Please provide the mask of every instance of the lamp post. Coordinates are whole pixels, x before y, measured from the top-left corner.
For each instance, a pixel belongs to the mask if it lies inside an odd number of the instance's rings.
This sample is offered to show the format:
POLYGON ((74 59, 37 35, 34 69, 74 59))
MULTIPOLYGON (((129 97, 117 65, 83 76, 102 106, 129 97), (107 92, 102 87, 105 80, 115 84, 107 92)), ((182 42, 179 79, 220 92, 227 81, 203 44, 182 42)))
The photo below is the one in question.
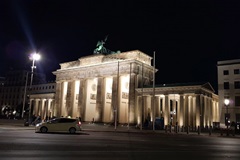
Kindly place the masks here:
MULTIPOLYGON (((36 53, 34 53, 30 55, 29 59, 32 60, 31 73, 30 85, 29 89, 31 90, 32 88, 33 76, 33 72, 36 67, 35 65, 35 61, 37 61, 41 58, 40 54, 36 53)), ((29 104, 29 124, 30 124, 31 110, 31 104, 29 104)))
POLYGON ((22 118, 24 118, 24 111, 26 99, 26 94, 28 79, 28 71, 26 74, 26 78, 24 90, 23 104, 22 109, 22 118))
POLYGON ((227 124, 226 123, 227 127, 227 136, 229 136, 229 117, 228 110, 228 106, 230 102, 229 99, 225 99, 224 102, 224 103, 226 107, 226 113, 227 111, 225 119, 227 124))
POLYGON ((156 73, 155 68, 155 52, 154 50, 153 57, 153 102, 152 106, 153 108, 153 132, 155 129, 155 118, 156 120, 155 111, 155 71, 156 73))

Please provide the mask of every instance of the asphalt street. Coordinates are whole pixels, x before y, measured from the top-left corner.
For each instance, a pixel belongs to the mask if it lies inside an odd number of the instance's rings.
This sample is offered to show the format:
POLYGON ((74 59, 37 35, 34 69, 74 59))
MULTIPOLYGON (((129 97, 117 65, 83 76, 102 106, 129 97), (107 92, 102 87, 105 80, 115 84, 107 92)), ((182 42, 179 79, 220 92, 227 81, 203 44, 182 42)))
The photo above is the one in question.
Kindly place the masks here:
POLYGON ((240 140, 239 136, 223 136, 213 133, 211 136, 205 133, 200 135, 191 132, 188 134, 180 132, 181 133, 165 133, 165 131, 140 130, 133 127, 128 128, 127 126, 118 126, 116 130, 115 130, 114 126, 94 123, 83 123, 83 130, 75 134, 63 133, 35 133, 34 126, 24 126, 22 122, 17 120, 0 124, 0 159, 3 160, 59 160, 73 159, 96 160, 149 160, 160 159, 177 160, 175 159, 196 160, 240 160, 240 140))
MULTIPOLYGON (((227 137, 240 138, 240 134, 233 134, 230 131, 228 137, 226 131, 221 132, 218 130, 219 131, 214 131, 214 130, 210 133, 211 132, 207 131, 199 133, 195 131, 191 131, 187 132, 187 131, 182 132, 180 131, 176 133, 173 129, 170 133, 170 131, 162 130, 142 129, 142 130, 134 126, 120 125, 116 126, 116 127, 113 125, 101 123, 94 123, 86 122, 82 122, 82 127, 83 131, 100 132, 127 132, 146 133, 166 134, 174 134, 193 135, 202 136, 223 137, 227 137)), ((24 126, 24 122, 27 120, 22 120, 4 119, 0 119, 0 128, 5 128, 3 127, 10 128, 16 128, 16 127, 21 130, 24 129, 29 130, 33 130, 36 128, 33 126, 24 126)))

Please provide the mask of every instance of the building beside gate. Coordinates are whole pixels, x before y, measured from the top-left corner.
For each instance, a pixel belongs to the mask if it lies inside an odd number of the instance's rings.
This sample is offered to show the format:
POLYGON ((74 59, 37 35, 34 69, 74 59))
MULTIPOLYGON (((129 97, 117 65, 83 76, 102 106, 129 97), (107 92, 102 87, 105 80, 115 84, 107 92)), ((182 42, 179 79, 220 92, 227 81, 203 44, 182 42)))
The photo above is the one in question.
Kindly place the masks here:
POLYGON ((52 73, 56 76, 56 90, 54 102, 54 111, 50 111, 53 116, 63 116, 80 117, 84 121, 91 121, 109 123, 116 121, 122 124, 126 123, 142 125, 146 118, 152 121, 157 117, 164 117, 164 125, 171 124, 177 124, 181 126, 211 126, 215 123, 219 123, 220 119, 220 110, 218 104, 218 97, 209 83, 193 84, 158 85, 153 89, 152 85, 154 74, 158 71, 151 64, 152 57, 138 50, 111 54, 95 54, 88 56, 79 58, 78 60, 59 64, 61 68, 52 73))
POLYGON ((152 122, 153 121, 152 117, 158 117, 164 119, 164 125, 190 126, 194 128, 199 126, 203 128, 213 126, 219 126, 220 114, 220 109, 218 103, 218 95, 214 94, 214 90, 210 84, 211 83, 183 83, 179 84, 172 84, 156 85, 155 89, 151 86, 149 87, 137 88, 137 105, 139 109, 138 116, 139 117, 138 124, 140 121, 148 119, 150 117, 152 122), (153 103, 153 94, 155 98, 153 103), (153 93, 153 89, 155 90, 153 93))
POLYGON ((43 84, 33 85, 30 91, 29 101, 30 101, 29 103, 31 115, 42 116, 40 117, 44 120, 47 120, 52 117, 54 117, 55 111, 56 113, 55 102, 55 98, 56 86, 55 88, 56 83, 54 82, 50 82, 43 84))
MULTIPOLYGON (((222 110, 220 114, 221 114, 221 119, 220 121, 222 125, 226 125, 226 121, 227 119, 230 123, 234 122, 238 124, 239 125, 240 123, 240 59, 235 59, 231 60, 217 61, 218 77, 218 88, 219 102, 219 106, 221 106, 222 110), (225 105, 224 102, 225 99, 227 99, 231 102, 227 105, 225 105)), ((239 130, 240 128, 236 128, 239 130)))

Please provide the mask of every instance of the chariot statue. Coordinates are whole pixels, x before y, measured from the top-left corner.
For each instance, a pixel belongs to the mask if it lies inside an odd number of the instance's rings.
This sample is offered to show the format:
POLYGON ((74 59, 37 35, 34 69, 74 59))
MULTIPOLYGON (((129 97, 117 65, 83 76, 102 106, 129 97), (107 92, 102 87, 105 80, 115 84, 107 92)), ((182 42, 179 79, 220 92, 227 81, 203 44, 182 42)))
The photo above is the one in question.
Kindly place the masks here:
POLYGON ((104 47, 105 42, 106 43, 108 36, 106 36, 105 39, 97 42, 96 48, 93 53, 96 54, 111 54, 120 53, 120 51, 115 52, 108 49, 104 47))

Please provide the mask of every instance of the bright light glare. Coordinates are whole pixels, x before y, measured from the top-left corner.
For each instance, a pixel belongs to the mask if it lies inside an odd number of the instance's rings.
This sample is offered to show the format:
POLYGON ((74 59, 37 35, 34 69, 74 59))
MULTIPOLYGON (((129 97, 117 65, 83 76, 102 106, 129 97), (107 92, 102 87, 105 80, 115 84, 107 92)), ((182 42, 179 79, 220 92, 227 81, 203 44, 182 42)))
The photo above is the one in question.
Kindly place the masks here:
POLYGON ((30 59, 33 60, 39 60, 41 58, 40 54, 36 53, 32 53, 34 54, 31 54, 30 59))
POLYGON ((224 102, 225 105, 229 105, 230 102, 229 99, 225 99, 224 102))

